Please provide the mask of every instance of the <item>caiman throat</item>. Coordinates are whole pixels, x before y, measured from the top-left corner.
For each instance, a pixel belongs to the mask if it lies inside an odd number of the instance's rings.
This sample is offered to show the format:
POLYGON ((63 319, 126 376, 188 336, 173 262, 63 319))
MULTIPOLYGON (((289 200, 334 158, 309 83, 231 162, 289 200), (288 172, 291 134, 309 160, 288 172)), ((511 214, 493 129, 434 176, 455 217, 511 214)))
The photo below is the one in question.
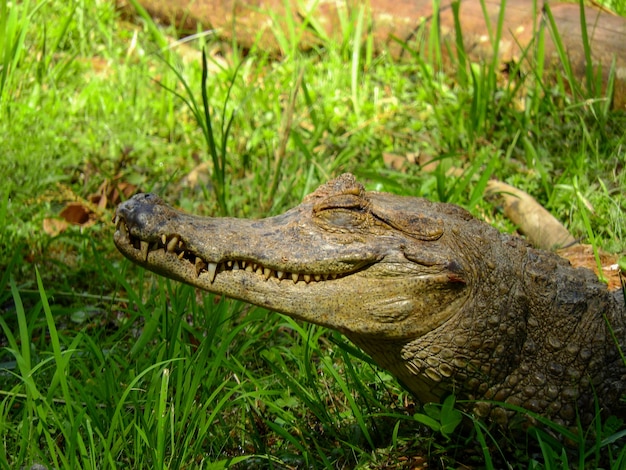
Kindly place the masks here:
POLYGON ((117 207, 115 244, 126 257, 152 271, 209 291, 248 302, 303 320, 339 330, 400 379, 422 402, 437 401, 452 392, 462 399, 478 400, 473 411, 505 425, 512 412, 480 400, 495 400, 521 406, 565 424, 573 424, 578 417, 589 422, 593 417, 595 398, 608 412, 623 413, 618 400, 626 388, 626 371, 613 337, 624 338, 625 315, 623 301, 601 284, 589 270, 575 269, 556 255, 533 249, 519 238, 503 235, 457 206, 408 197, 365 191, 352 175, 345 174, 317 189, 296 207, 278 216, 257 220, 197 217, 169 207, 157 195, 139 194, 117 207))

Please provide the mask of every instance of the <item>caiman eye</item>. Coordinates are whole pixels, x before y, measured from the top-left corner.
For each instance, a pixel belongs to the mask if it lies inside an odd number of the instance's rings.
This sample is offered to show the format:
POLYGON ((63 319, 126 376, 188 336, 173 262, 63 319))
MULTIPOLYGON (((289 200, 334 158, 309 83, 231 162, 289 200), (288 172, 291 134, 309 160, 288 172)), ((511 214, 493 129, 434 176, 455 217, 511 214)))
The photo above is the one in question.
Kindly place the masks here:
POLYGON ((330 196, 318 202, 313 208, 314 213, 318 213, 325 210, 334 209, 341 209, 362 210, 367 208, 368 202, 354 194, 339 194, 337 195, 330 196))
POLYGON ((353 228, 361 225, 368 219, 368 203, 364 199, 352 194, 341 194, 326 198, 316 204, 313 208, 314 215, 320 220, 335 226, 347 228, 353 228))
POLYGON ((334 209, 325 210, 317 214, 318 217, 328 224, 348 229, 360 226, 367 220, 367 214, 361 211, 349 210, 340 208, 334 209))

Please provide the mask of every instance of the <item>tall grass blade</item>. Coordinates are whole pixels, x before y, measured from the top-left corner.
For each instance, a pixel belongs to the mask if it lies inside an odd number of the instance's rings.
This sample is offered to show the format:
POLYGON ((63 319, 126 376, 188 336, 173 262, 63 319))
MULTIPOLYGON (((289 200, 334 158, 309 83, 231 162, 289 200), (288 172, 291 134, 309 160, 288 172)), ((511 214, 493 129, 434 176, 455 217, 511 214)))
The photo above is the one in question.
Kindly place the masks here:
POLYGON ((169 422, 170 414, 168 411, 168 396, 170 372, 169 368, 164 368, 161 373, 161 381, 160 390, 157 403, 158 407, 156 411, 157 431, 157 436, 156 461, 155 463, 157 468, 162 469, 170 467, 165 464, 166 460, 165 450, 167 437, 166 434, 166 429, 169 422))
MULTIPOLYGON (((567 51, 564 45, 549 4, 545 2, 543 9, 544 15, 548 20, 549 30, 560 60, 568 86, 575 98, 580 98, 583 94, 580 85, 573 72, 567 51)), ((567 94, 565 89, 561 84, 560 91, 563 94, 567 94)), ((559 84, 562 77, 557 72, 556 77, 559 84)))
POLYGON ((428 56, 436 71, 440 71, 443 66, 443 59, 441 49, 441 37, 440 14, 440 0, 433 0, 433 9, 432 18, 430 23, 430 27, 428 43, 428 56))
POLYGON ((30 12, 30 1, 26 0, 19 4, 5 0, 1 0, 0 5, 0 110, 0 115, 5 112, 5 103, 10 104, 11 100, 9 95, 12 84, 12 78, 24 53, 24 43, 31 16, 35 12, 30 12))
POLYGON ((365 6, 359 4, 357 14, 356 23, 353 34, 352 43, 351 78, 351 98, 354 111, 358 121, 360 121, 360 115, 361 117, 359 91, 361 86, 360 79, 360 67, 361 47, 363 35, 363 27, 365 12, 365 6))
MULTIPOLYGON (((210 106, 208 94, 208 67, 206 54, 206 50, 202 49, 202 67, 201 88, 202 106, 203 104, 202 126, 213 165, 212 179, 214 192, 222 214, 227 215, 227 209, 225 193, 225 161, 224 154, 226 149, 222 148, 220 153, 218 150, 214 135, 212 119, 210 111, 210 106)), ((223 143, 227 136, 223 136, 223 143)))
MULTIPOLYGON (((537 25, 537 22, 533 22, 533 37, 536 38, 532 46, 534 49, 534 60, 532 63, 531 71, 533 79, 533 85, 530 105, 529 110, 531 111, 530 115, 535 116, 538 114, 543 95, 546 93, 544 82, 545 52, 545 29, 541 24, 537 25)), ((537 17, 539 10, 537 4, 537 0, 533 0, 533 17, 537 17)))
POLYGON ((464 87, 468 86, 468 60, 464 45, 462 28, 460 18, 460 9, 461 1, 453 1, 451 5, 453 13, 454 26, 455 30, 456 52, 457 68, 457 79, 460 86, 464 87))
POLYGON ((218 204, 220 215, 225 216, 229 213, 227 198, 226 170, 227 162, 227 143, 236 114, 234 110, 227 118, 227 106, 243 61, 239 62, 230 78, 228 90, 223 104, 222 113, 221 140, 218 142, 215 137, 213 119, 209 97, 207 52, 203 48, 202 55, 201 94, 202 108, 196 100, 194 92, 179 70, 169 62, 164 63, 173 71, 185 89, 186 96, 162 83, 158 84, 179 98, 187 105, 201 129, 207 145, 207 150, 210 156, 213 167, 211 174, 212 188, 218 204))
MULTIPOLYGON (((484 458, 485 468, 490 469, 495 469, 493 462, 490 451, 490 447, 487 442, 485 435, 485 433, 488 433, 488 429, 483 431, 484 424, 477 420, 473 420, 474 428, 476 432, 476 437, 480 445, 484 458)), ((497 441, 490 436, 495 445, 499 449, 497 441)))
POLYGON ((168 42, 161 30, 155 23, 152 17, 142 5, 138 0, 128 0, 133 7, 139 16, 144 21, 148 28, 151 33, 152 37, 157 43, 162 53, 165 53, 168 49, 168 42))
POLYGON ((574 177, 572 183, 575 193, 580 216, 581 216, 584 227, 587 233, 587 237, 592 247, 597 267, 598 276, 603 282, 607 282, 602 265, 597 238, 596 237, 588 214, 589 208, 586 199, 580 189, 577 177, 574 177))
MULTIPOLYGON (((49 387, 49 391, 53 391, 58 383, 60 384, 64 398, 67 403, 72 403, 73 397, 70 393, 67 380, 69 360, 73 352, 71 349, 63 351, 56 325, 38 268, 36 268, 36 274, 37 284, 47 325, 50 342, 52 346, 54 361, 56 368, 52 381, 49 387)), ((71 406, 67 406, 67 410, 70 423, 74 422, 73 410, 71 406)))
POLYGON ((139 390, 138 384, 144 379, 144 377, 156 369, 164 368, 170 365, 174 362, 182 360, 174 358, 172 359, 164 360, 149 366, 136 375, 132 381, 128 383, 124 391, 119 398, 113 413, 110 419, 110 424, 106 438, 105 447, 107 451, 114 455, 118 446, 117 439, 125 434, 125 422, 124 417, 125 413, 122 412, 123 408, 129 404, 129 398, 130 394, 139 390))
POLYGON ((345 396, 348 401, 354 417, 363 435, 371 448, 375 447, 374 442, 368 427, 365 421, 365 417, 361 412, 360 408, 356 403, 354 398, 345 380, 339 374, 332 363, 326 358, 322 358, 323 363, 328 374, 332 376, 340 387, 345 396))
MULTIPOLYGON (((31 373, 32 369, 31 356, 31 344, 29 331, 26 318, 26 315, 22 301, 14 279, 11 276, 10 281, 9 280, 17 317, 21 348, 19 361, 21 376, 30 382, 31 387, 26 388, 36 393, 32 398, 36 400, 40 398, 39 393, 36 388, 32 379, 31 373)), ((7 325, 5 327, 5 333, 13 349, 17 354, 18 346, 13 337, 7 325)))
POLYGON ((287 146, 289 139, 292 135, 293 119, 295 111, 297 95, 302 83, 304 71, 299 70, 294 86, 291 91, 288 103, 284 111, 280 132, 280 138, 278 147, 275 153, 275 163, 269 191, 265 204, 266 211, 273 205, 275 196, 282 176, 282 170, 287 154, 287 146))
MULTIPOLYGON (((297 53, 301 38, 306 29, 309 24, 307 20, 308 14, 303 18, 300 14, 300 9, 295 7, 294 2, 287 0, 283 0, 283 6, 284 14, 279 15, 273 11, 268 9, 267 13, 272 21, 272 32, 280 50, 284 55, 291 56, 297 53), (296 18, 301 20, 297 22, 296 18)), ((314 4, 312 8, 316 8, 314 4)))
MULTIPOLYGON (((598 90, 596 87, 596 81, 594 76, 593 63, 591 52, 590 40, 587 29, 586 13, 584 0, 580 0, 579 3, 580 23, 581 29, 581 36, 586 64, 585 69, 588 96, 597 96, 598 90)), ((600 71, 600 78, 601 76, 601 69, 600 71)))

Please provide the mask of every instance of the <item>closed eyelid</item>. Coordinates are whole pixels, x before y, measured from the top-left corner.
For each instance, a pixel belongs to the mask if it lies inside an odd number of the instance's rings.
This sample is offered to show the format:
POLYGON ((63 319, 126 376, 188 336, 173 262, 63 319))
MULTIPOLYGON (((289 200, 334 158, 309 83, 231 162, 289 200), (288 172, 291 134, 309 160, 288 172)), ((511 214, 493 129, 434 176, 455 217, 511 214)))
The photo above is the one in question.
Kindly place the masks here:
POLYGON ((313 207, 313 211, 316 213, 326 210, 335 209, 343 209, 347 210, 354 209, 359 209, 364 210, 368 208, 369 204, 367 201, 362 198, 352 194, 342 194, 326 198, 319 202, 313 207))

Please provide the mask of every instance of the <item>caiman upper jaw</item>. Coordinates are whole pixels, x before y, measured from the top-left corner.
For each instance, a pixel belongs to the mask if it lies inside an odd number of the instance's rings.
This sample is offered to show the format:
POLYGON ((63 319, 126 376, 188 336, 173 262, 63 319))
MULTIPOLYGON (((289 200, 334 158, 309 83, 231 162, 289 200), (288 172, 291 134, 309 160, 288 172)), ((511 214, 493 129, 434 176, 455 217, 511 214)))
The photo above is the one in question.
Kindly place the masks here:
POLYGON ((348 275, 349 273, 340 274, 336 273, 316 274, 287 272, 267 267, 259 263, 242 259, 234 259, 218 261, 208 261, 188 249, 183 241, 176 235, 170 235, 162 234, 158 240, 150 242, 133 235, 126 224, 125 220, 118 216, 114 219, 117 229, 115 235, 116 244, 121 251, 132 260, 147 263, 150 253, 161 251, 160 256, 167 254, 176 256, 181 261, 186 261, 195 267, 197 277, 208 275, 211 283, 215 280, 217 274, 226 271, 234 271, 241 270, 263 276, 266 281, 273 277, 279 280, 289 279, 295 283, 302 281, 306 283, 333 280, 348 275), (133 249, 134 253, 129 250, 133 249))
POLYGON ((116 230, 114 237, 115 244, 124 255, 133 261, 150 268, 154 267, 149 260, 149 256, 164 258, 170 258, 170 264, 185 262, 194 267, 196 277, 207 276, 211 284, 220 272, 241 270, 261 276, 267 281, 271 278, 282 280, 286 279, 296 283, 303 281, 307 283, 334 280, 356 272, 369 263, 354 264, 352 269, 342 272, 293 272, 263 264, 255 260, 233 257, 226 259, 210 259, 196 251, 185 242, 182 236, 164 230, 157 234, 153 232, 156 227, 146 228, 157 216, 171 218, 181 215, 165 205, 159 197, 152 194, 139 194, 118 207, 114 219, 116 230))

